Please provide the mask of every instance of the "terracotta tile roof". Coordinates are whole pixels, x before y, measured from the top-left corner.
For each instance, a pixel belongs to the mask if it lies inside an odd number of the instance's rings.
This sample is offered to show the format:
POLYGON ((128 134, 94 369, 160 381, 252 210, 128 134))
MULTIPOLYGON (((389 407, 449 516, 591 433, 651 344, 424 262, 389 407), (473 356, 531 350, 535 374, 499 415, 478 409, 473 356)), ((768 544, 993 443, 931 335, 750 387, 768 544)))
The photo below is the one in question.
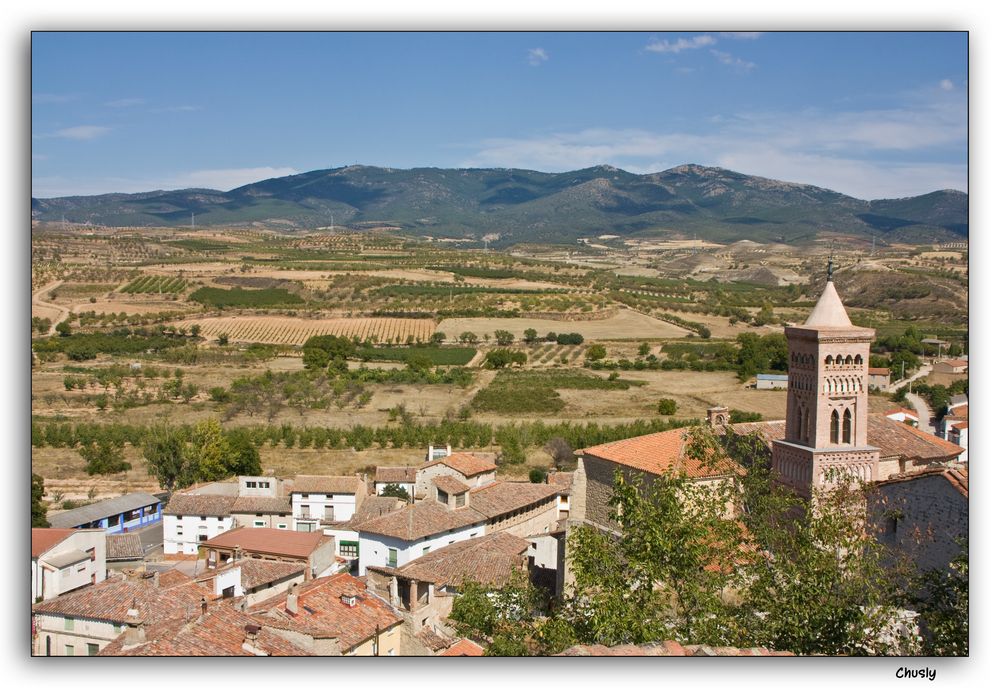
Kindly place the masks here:
POLYGON ((425 647, 436 653, 449 647, 452 643, 451 639, 443 637, 435 632, 430 626, 421 628, 415 635, 416 639, 425 647))
POLYGON ((947 360, 944 360, 939 363, 943 363, 952 367, 968 367, 969 363, 967 360, 957 359, 951 359, 947 360))
POLYGON ((163 514, 223 517, 230 516, 233 503, 237 498, 233 496, 219 495, 198 495, 175 493, 170 499, 166 507, 163 511, 163 514))
MULTIPOLYGON (((948 460, 957 456, 964 450, 960 447, 948 441, 878 414, 873 414, 868 417, 868 436, 869 444, 880 449, 881 458, 903 457, 920 460, 948 460)), ((735 424, 727 426, 739 435, 750 435, 758 430, 769 445, 775 440, 785 438, 785 421, 760 422, 735 424)))
POLYGON ((951 427, 952 430, 957 430, 968 429, 969 425, 968 421, 961 421, 963 422, 954 423, 951 427))
POLYGON ((144 629, 147 641, 133 646, 125 646, 125 633, 100 651, 99 656, 254 656, 258 653, 275 656, 308 656, 312 654, 287 640, 274 630, 264 627, 257 631, 253 646, 257 652, 244 648, 247 638, 247 626, 260 626, 259 622, 248 614, 239 612, 228 604, 218 604, 211 607, 205 614, 189 619, 176 619, 144 629))
POLYGON ((439 655, 440 656, 483 656, 484 652, 483 647, 466 638, 463 638, 439 655))
POLYGON ((368 568, 390 575, 442 585, 458 586, 467 580, 498 587, 503 585, 510 577, 512 570, 522 568, 523 554, 529 547, 529 542, 505 532, 498 532, 483 536, 461 541, 430 552, 398 568, 369 566, 368 568))
POLYGON ((31 557, 36 558, 70 536, 78 531, 72 528, 31 528, 31 557))
POLYGON ((142 559, 144 555, 144 550, 139 533, 126 533, 122 534, 106 535, 106 561, 117 561, 142 559))
POLYGON ((470 490, 469 486, 456 478, 449 476, 439 476, 432 481, 435 486, 448 494, 459 494, 470 490))
POLYGON ((933 466, 916 473, 894 476, 886 480, 879 481, 879 485, 893 484, 939 476, 944 478, 963 496, 968 498, 969 486, 968 470, 964 467, 958 468, 943 466, 933 466))
POLYGON ((250 590, 269 583, 278 582, 304 572, 305 568, 302 564, 272 561, 248 558, 244 558, 234 564, 240 568, 241 576, 241 584, 244 589, 250 590))
POLYGON ((469 504, 471 508, 481 513, 484 517, 492 518, 551 498, 559 492, 558 487, 549 484, 539 483, 504 481, 498 481, 472 490, 469 497, 469 504))
POLYGON ((290 497, 274 497, 245 496, 236 498, 231 507, 231 512, 244 514, 255 513, 284 514, 291 514, 292 512, 290 497))
POLYGON ((886 376, 890 374, 891 370, 890 368, 881 368, 869 367, 869 375, 886 376))
POLYGON ((398 484, 409 483, 415 483, 417 466, 393 466, 391 467, 376 467, 374 482, 379 483, 394 483, 398 484))
POLYGON ((566 471, 562 472, 551 472, 547 474, 546 483, 559 488, 559 494, 569 494, 572 488, 575 474, 571 471, 566 471))
POLYGON ((167 589, 183 584, 190 583, 193 579, 188 575, 177 569, 169 569, 159 575, 159 584, 160 588, 167 589))
POLYGON ((945 419, 962 418, 969 418, 969 405, 967 404, 961 405, 963 406, 954 407, 950 413, 944 417, 945 419))
POLYGON ((462 528, 485 521, 484 516, 473 508, 462 508, 453 510, 435 501, 425 500, 380 517, 374 518, 359 526, 359 531, 394 537, 409 541, 417 540, 427 536, 458 528, 462 528))
POLYGON ((126 623, 128 611, 136 602, 140 620, 148 625, 167 619, 178 618, 200 611, 201 598, 206 595, 206 591, 188 578, 186 584, 164 587, 162 577, 158 586, 153 579, 132 579, 116 576, 96 584, 32 606, 32 613, 95 619, 120 624, 126 623))
POLYGON ((240 527, 222 533, 202 543, 200 546, 234 548, 238 546, 245 552, 262 553, 305 559, 328 538, 324 536, 322 531, 302 532, 269 528, 250 528, 240 527))
POLYGON ((297 631, 318 638, 335 638, 339 640, 341 651, 346 651, 373 637, 378 629, 383 631, 404 621, 389 604, 366 591, 364 583, 346 573, 311 580, 298 588, 298 612, 293 616, 286 609, 287 596, 283 595, 265 601, 251 607, 247 612, 261 625, 297 631), (341 601, 341 596, 346 594, 355 596, 357 601, 353 608, 341 601))
POLYGON ((357 476, 304 475, 295 477, 291 490, 294 493, 323 493, 346 494, 354 494, 361 488, 363 492, 365 487, 363 480, 357 476))
POLYGON ((708 466, 695 459, 686 458, 685 451, 689 429, 685 428, 671 430, 640 436, 586 448, 581 451, 585 454, 657 475, 682 471, 688 476, 694 478, 703 478, 740 473, 743 469, 726 456, 721 457, 717 466, 708 466))
POLYGON ((370 496, 365 498, 357 508, 351 519, 343 523, 349 530, 357 530, 363 524, 374 519, 401 509, 406 506, 406 502, 395 497, 377 496, 370 496))
POLYGON ((760 656, 796 656, 790 651, 775 651, 764 648, 715 647, 706 645, 681 645, 675 641, 665 641, 635 645, 627 644, 608 647, 603 645, 574 645, 556 656, 590 656, 594 657, 611 656, 760 656))
POLYGON ((474 454, 462 452, 457 452, 437 460, 425 463, 417 469, 420 470, 434 465, 443 464, 461 473, 466 477, 470 477, 484 473, 495 471, 497 467, 494 461, 476 456, 474 454))

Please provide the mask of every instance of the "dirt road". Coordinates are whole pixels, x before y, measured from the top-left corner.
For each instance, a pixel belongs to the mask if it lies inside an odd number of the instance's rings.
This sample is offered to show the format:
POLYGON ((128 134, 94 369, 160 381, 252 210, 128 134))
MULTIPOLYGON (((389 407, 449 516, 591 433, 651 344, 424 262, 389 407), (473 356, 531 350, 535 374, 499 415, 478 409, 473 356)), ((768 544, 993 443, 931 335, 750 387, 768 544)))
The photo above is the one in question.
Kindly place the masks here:
POLYGON ((33 308, 37 306, 41 311, 50 310, 55 310, 59 312, 59 316, 54 319, 47 334, 51 335, 55 334, 55 326, 70 316, 70 309, 64 307, 55 303, 42 301, 42 297, 46 295, 63 284, 63 281, 57 280, 46 285, 32 294, 32 304, 33 308))

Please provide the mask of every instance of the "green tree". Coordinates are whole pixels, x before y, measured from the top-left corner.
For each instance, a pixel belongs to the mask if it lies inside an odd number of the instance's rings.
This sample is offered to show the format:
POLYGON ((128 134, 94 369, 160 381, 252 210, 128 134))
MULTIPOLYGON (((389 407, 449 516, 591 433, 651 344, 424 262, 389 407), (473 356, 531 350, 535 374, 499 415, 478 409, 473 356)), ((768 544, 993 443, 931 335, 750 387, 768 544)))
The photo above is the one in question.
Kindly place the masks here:
POLYGON ((239 429, 231 431, 223 439, 224 464, 229 475, 261 475, 261 467, 259 450, 247 431, 239 429))
POLYGON ((192 337, 197 337, 200 335, 201 327, 198 323, 192 325, 190 329, 190 333, 192 337))
POLYGON ((185 441, 180 430, 163 425, 150 428, 142 447, 142 452, 149 474, 156 477, 161 488, 170 491, 190 485, 186 480, 194 477, 193 472, 185 468, 187 457, 185 441))
POLYGON ((479 337, 473 332, 469 331, 465 331, 460 334, 458 338, 460 342, 472 345, 478 344, 479 337))
POLYGON ((530 482, 535 483, 544 483, 548 472, 541 468, 535 467, 530 470, 529 474, 529 478, 530 482))
POLYGON ((658 413, 661 415, 672 415, 676 414, 677 408, 677 401, 669 398, 662 398, 658 404, 658 413))
POLYGON ((443 343, 446 339, 446 334, 442 332, 433 332, 430 337, 430 343, 433 345, 438 346, 443 343))
POLYGON ((108 439, 103 438, 95 442, 82 444, 78 450, 81 457, 87 462, 86 471, 89 475, 101 474, 106 475, 125 472, 131 469, 131 464, 125 461, 123 448, 108 439))
POLYGON ((450 617, 461 634, 475 638, 486 644, 486 656, 529 656, 543 654, 544 648, 535 637, 537 613, 544 603, 543 597, 538 589, 532 586, 523 571, 513 572, 505 584, 496 588, 467 580, 459 589, 459 594, 455 599, 450 617))
POLYGON ((68 321, 64 321, 60 322, 55 326, 55 330, 60 337, 67 337, 71 336, 71 328, 68 321))
POLYGON ((932 570, 924 574, 917 582, 917 590, 913 596, 913 603, 927 629, 923 650, 925 654, 936 656, 969 656, 969 589, 968 542, 963 540, 961 550, 949 565, 947 570, 932 570))
POLYGON ((31 480, 31 528, 48 528, 50 525, 47 519, 47 507, 43 501, 43 497, 45 493, 44 479, 39 475, 32 473, 31 480))
POLYGON ((494 333, 495 340, 498 345, 503 347, 510 346, 515 341, 515 336, 513 333, 506 330, 496 330, 494 333))
POLYGON ((219 346, 224 346, 228 345, 229 341, 229 334, 224 332, 219 334, 217 340, 219 346))
POLYGON ((638 351, 639 355, 645 357, 650 353, 651 349, 649 343, 644 342, 639 345, 638 351))
POLYGON ((524 330, 524 341, 529 344, 533 344, 538 338, 537 330, 533 328, 529 328, 524 330))
POLYGON ((407 489, 396 483, 391 483, 384 486, 379 496, 394 497, 409 502, 410 500, 410 495, 407 489))
POLYGON ((229 475, 226 454, 227 448, 220 423, 216 420, 205 420, 196 424, 192 431, 191 443, 185 449, 185 466, 189 473, 183 479, 189 484, 199 481, 210 481, 221 480, 229 475))
POLYGON ((595 344, 588 347, 585 356, 587 360, 594 361, 604 359, 607 355, 606 349, 603 345, 595 344))

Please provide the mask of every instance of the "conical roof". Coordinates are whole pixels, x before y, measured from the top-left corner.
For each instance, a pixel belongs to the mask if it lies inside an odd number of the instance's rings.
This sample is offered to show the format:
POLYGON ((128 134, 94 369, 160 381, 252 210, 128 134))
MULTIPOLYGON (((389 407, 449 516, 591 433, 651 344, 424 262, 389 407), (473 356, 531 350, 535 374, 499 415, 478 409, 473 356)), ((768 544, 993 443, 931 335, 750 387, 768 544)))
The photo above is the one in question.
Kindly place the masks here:
POLYGON ((805 323, 804 327, 812 327, 851 328, 853 325, 843 305, 832 280, 826 282, 825 288, 814 309, 805 323))

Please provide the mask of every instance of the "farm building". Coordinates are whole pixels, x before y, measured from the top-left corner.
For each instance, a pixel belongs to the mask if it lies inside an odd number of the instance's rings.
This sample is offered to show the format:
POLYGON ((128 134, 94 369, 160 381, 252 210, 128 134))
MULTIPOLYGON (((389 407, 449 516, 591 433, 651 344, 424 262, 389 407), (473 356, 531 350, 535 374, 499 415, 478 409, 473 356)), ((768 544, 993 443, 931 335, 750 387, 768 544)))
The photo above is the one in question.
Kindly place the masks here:
POLYGON ((759 374, 756 377, 756 389, 788 389, 788 375, 774 374, 759 374))
POLYGON ((950 359, 936 362, 933 367, 934 372, 950 374, 955 374, 968 373, 968 360, 956 359, 950 359))
POLYGON ((891 372, 889 368, 877 368, 869 367, 868 382, 870 388, 874 388, 881 391, 888 389, 891 381, 890 374, 891 372))
POLYGON ((145 493, 132 493, 51 515, 48 520, 53 528, 101 528, 110 534, 126 532, 160 522, 163 505, 158 497, 145 493))

